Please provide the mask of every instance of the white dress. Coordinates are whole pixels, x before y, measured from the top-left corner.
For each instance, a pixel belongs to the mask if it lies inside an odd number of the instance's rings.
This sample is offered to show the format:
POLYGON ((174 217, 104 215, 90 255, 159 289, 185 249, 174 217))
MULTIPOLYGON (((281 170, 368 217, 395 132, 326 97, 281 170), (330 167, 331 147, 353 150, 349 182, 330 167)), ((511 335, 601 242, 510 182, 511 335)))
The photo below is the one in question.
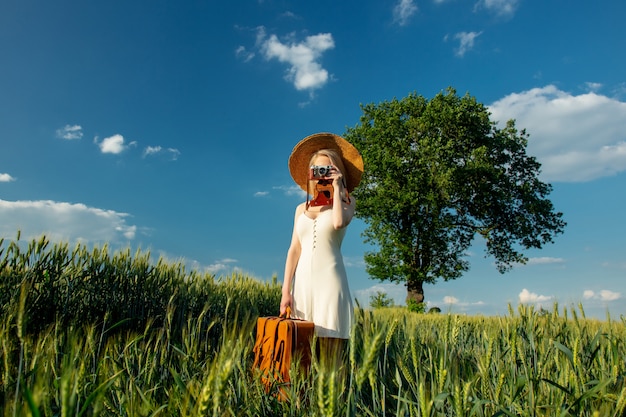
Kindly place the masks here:
POLYGON ((341 245, 347 228, 335 230, 332 223, 331 209, 319 213, 316 219, 312 219, 303 212, 296 221, 296 232, 299 238, 301 246, 301 252, 296 269, 293 284, 293 315, 298 318, 315 322, 316 336, 349 339, 353 317, 353 306, 345 269, 341 252, 341 245))

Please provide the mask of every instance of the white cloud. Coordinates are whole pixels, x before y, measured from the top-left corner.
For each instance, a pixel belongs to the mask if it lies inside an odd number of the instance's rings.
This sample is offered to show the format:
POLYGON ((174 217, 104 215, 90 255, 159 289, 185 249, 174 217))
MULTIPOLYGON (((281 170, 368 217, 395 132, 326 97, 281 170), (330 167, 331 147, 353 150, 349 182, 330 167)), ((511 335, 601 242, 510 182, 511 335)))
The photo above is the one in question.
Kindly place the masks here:
POLYGON ((124 143, 124 139, 122 135, 118 134, 106 138, 98 144, 102 153, 107 153, 118 154, 124 151, 128 147, 124 143))
POLYGON ((511 94, 489 105, 493 120, 499 122, 500 128, 510 119, 516 119, 516 127, 520 130, 525 128, 530 135, 527 151, 529 155, 535 156, 542 165, 542 179, 549 182, 582 182, 613 175, 626 170, 626 103, 592 92, 576 95, 559 90, 554 84, 543 87, 511 94))
POLYGON ((453 37, 459 41, 459 46, 456 50, 455 54, 460 57, 463 57, 467 51, 473 49, 475 42, 476 38, 482 34, 482 32, 459 32, 453 37))
POLYGON ((301 17, 293 12, 289 11, 286 11, 280 15, 281 18, 297 20, 300 20, 301 18, 301 17))
POLYGON ((514 14, 518 6, 519 0, 479 0, 476 5, 476 9, 483 7, 496 15, 509 17, 514 14))
POLYGON ((440 303, 434 302, 426 302, 430 306, 434 306, 438 304, 445 304, 449 306, 449 307, 453 306, 457 309, 461 311, 467 311, 472 308, 486 305, 483 301, 473 301, 475 302, 462 301, 454 296, 449 295, 443 297, 440 303))
POLYGON ((358 268, 364 270, 365 270, 366 266, 363 256, 343 256, 344 264, 347 268, 358 268))
POLYGON ((443 302, 446 304, 457 304, 459 303, 459 299, 455 297, 451 296, 444 296, 443 298, 443 302))
POLYGON ((249 51, 243 46, 238 46, 240 47, 236 48, 235 53, 236 57, 240 59, 244 62, 248 62, 254 58, 255 57, 255 53, 251 51, 249 51))
POLYGON ((529 258, 527 265, 536 265, 557 264, 561 264, 565 262, 565 259, 561 258, 547 257, 535 257, 533 258, 529 258))
POLYGON ((0 173, 0 182, 10 182, 15 181, 15 178, 13 177, 7 173, 0 173))
POLYGON ((398 0, 393 9, 393 21, 401 26, 407 25, 409 20, 418 10, 418 8, 413 0, 398 0))
POLYGON ((281 193, 285 196, 290 197, 296 196, 299 198, 306 199, 306 194, 299 186, 295 185, 291 185, 289 186, 273 186, 271 191, 266 190, 254 192, 254 197, 266 197, 274 194, 274 191, 277 191, 281 193))
POLYGON ((153 146, 149 146, 144 149, 144 154, 143 152, 144 157, 149 155, 153 155, 158 153, 162 151, 162 147, 160 146, 151 147, 153 146))
POLYGON ((57 138, 68 140, 72 140, 81 139, 83 135, 82 131, 82 127, 79 125, 67 125, 62 128, 56 130, 56 134, 57 138))
POLYGON ((166 152, 170 157, 173 160, 177 160, 180 155, 181 154, 179 150, 175 148, 168 148, 167 147, 166 152))
POLYGON ((177 160, 180 155, 180 150, 173 148, 165 148, 165 149, 160 146, 147 146, 143 152, 143 157, 149 156, 160 155, 158 154, 166 155, 172 160, 177 160))
POLYGON ((14 238, 19 229, 24 238, 29 239, 38 237, 44 234, 52 241, 78 241, 86 243, 107 242, 115 243, 134 239, 137 231, 137 226, 128 224, 127 219, 130 214, 92 207, 77 203, 57 202, 48 200, 28 201, 10 201, 0 200, 0 237, 14 238))
POLYGON ((276 59, 280 62, 288 64, 289 67, 285 78, 292 83, 297 90, 307 90, 311 91, 322 87, 328 82, 329 74, 327 70, 323 68, 318 61, 322 54, 335 46, 333 38, 330 33, 323 33, 306 37, 304 41, 298 43, 290 40, 285 43, 281 42, 276 35, 271 35, 267 39, 264 29, 260 28, 257 33, 257 42, 265 58, 269 60, 276 59))
POLYGON ((379 283, 367 288, 359 290, 353 291, 354 298, 356 298, 362 307, 366 308, 369 307, 370 297, 377 294, 379 292, 385 293, 388 297, 393 300, 396 305, 405 305, 406 296, 407 296, 406 288, 404 284, 388 283, 379 283))
POLYGON ((590 290, 585 290, 583 293, 583 298, 586 299, 591 299, 593 298, 595 294, 594 291, 590 290))
POLYGON ((273 189, 281 191, 286 195, 289 196, 296 196, 304 198, 306 197, 306 193, 299 186, 295 185, 290 185, 292 186, 274 186, 273 189))
POLYGON ((617 300, 621 298, 621 293, 608 290, 601 290, 600 293, 600 299, 604 301, 612 301, 617 300))
POLYGON ((585 84, 586 88, 590 91, 594 91, 594 92, 599 90, 602 88, 602 84, 600 83, 590 82, 586 82, 585 84))
POLYGON ((519 299, 520 303, 525 304, 529 304, 545 302, 550 300, 554 297, 550 296, 541 295, 533 293, 524 288, 519 294, 519 299))
POLYGON ((236 259, 226 258, 224 259, 218 260, 214 262, 214 263, 210 265, 205 267, 204 270, 212 274, 229 269, 231 266, 229 265, 236 263, 237 261, 236 259))
POLYGON ((428 310, 429 309, 436 307, 449 312, 468 314, 476 314, 488 307, 484 301, 464 301, 452 295, 448 295, 438 300, 435 300, 428 298, 425 301, 428 310))
POLYGON ((626 82, 621 82, 616 86, 612 88, 612 93, 615 97, 619 97, 621 98, 625 96, 626 96, 626 82))
POLYGON ((583 298, 587 300, 593 299, 603 301, 615 301, 622 298, 621 293, 608 290, 602 290, 597 293, 591 290, 585 290, 583 293, 583 298))

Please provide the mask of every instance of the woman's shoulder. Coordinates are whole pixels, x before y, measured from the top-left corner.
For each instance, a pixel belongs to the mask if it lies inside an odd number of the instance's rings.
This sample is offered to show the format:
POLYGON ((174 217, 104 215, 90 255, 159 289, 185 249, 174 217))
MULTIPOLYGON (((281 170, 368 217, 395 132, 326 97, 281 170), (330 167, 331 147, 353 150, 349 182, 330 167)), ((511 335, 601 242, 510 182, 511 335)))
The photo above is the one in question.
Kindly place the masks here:
POLYGON ((296 217, 303 213, 305 211, 306 207, 306 202, 303 202, 296 207, 295 212, 296 217))

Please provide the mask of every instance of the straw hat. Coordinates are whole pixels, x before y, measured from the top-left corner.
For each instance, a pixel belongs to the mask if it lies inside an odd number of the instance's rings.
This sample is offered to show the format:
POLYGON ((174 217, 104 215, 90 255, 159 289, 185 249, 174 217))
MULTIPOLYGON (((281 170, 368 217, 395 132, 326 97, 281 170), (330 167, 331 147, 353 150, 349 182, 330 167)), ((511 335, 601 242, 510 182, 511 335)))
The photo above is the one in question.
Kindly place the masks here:
POLYGON ((317 133, 304 138, 294 147, 289 159, 289 167, 290 173, 295 182, 306 192, 307 191, 308 173, 310 160, 313 154, 318 151, 324 149, 332 149, 338 152, 345 167, 346 185, 348 192, 352 192, 355 187, 359 184, 364 169, 363 160, 358 150, 350 143, 340 136, 330 133, 317 133))

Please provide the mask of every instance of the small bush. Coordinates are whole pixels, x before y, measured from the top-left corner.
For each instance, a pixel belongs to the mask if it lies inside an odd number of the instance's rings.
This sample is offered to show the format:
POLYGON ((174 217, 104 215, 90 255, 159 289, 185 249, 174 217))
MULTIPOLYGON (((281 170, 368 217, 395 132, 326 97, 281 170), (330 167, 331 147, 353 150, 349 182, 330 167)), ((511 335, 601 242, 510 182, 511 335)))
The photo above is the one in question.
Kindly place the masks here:
POLYGON ((407 302, 407 308, 410 312, 419 313, 425 313, 426 308, 426 304, 422 302, 417 302, 414 300, 408 299, 407 302))

